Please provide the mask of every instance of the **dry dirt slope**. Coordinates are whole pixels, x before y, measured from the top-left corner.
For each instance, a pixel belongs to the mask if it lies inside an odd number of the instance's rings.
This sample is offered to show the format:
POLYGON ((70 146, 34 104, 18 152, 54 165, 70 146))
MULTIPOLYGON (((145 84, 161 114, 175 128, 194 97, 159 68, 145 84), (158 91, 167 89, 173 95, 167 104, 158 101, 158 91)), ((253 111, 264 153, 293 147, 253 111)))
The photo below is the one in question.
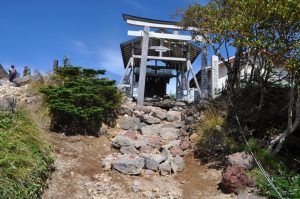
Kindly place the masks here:
POLYGON ((98 138, 87 136, 77 136, 69 137, 54 133, 50 133, 50 141, 53 145, 56 158, 55 164, 56 170, 49 181, 49 187, 44 193, 42 198, 47 199, 69 199, 89 198, 93 199, 118 198, 173 198, 198 199, 212 198, 235 198, 235 195, 225 195, 217 188, 220 181, 220 171, 213 169, 209 169, 205 166, 201 165, 190 156, 186 156, 187 165, 187 169, 181 173, 174 176, 165 177, 161 176, 155 176, 151 179, 146 179, 140 176, 126 176, 114 171, 107 172, 102 170, 99 162, 102 156, 114 152, 110 147, 110 140, 104 136, 98 138))
POLYGON ((217 188, 220 181, 220 171, 208 168, 202 164, 202 166, 190 156, 186 156, 187 169, 181 173, 174 176, 155 176, 151 179, 147 179, 141 176, 129 176, 123 175, 115 171, 103 171, 100 165, 100 161, 103 156, 116 152, 110 146, 110 140, 105 136, 98 137, 82 136, 67 136, 60 134, 48 132, 46 122, 41 119, 35 112, 40 100, 38 96, 33 95, 24 87, 17 88, 8 85, 4 86, 0 86, 0 98, 15 96, 21 105, 27 107, 32 114, 33 118, 44 131, 53 147, 53 155, 56 159, 54 164, 55 170, 52 175, 51 179, 48 180, 48 188, 41 197, 44 199, 82 199, 129 198, 183 198, 187 199, 216 198, 235 198, 235 195, 225 195, 217 188))

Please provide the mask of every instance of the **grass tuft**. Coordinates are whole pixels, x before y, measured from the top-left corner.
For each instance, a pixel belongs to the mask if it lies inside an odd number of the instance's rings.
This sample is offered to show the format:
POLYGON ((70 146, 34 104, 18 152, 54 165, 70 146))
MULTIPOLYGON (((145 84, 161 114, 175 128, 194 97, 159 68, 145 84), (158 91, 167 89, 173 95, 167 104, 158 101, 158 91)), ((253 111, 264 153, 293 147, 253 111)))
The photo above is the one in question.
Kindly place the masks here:
POLYGON ((50 155, 50 147, 42 136, 41 132, 38 128, 27 116, 25 112, 8 113, 4 112, 0 112, 0 191, 0 198, 6 199, 39 198, 46 185, 46 180, 49 176, 51 172, 51 164, 53 163, 53 159, 50 155))

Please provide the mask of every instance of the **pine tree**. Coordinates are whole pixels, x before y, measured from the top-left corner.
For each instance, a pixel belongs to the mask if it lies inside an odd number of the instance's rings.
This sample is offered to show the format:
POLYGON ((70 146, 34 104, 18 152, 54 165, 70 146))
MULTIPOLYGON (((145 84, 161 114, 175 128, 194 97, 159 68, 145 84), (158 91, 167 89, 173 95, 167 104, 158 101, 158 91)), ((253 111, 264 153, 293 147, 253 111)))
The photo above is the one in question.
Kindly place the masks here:
POLYGON ((45 99, 49 106, 51 115, 51 130, 68 134, 92 134, 97 135, 102 124, 102 122, 110 125, 114 124, 116 116, 116 111, 118 108, 120 103, 121 95, 116 89, 115 82, 106 78, 101 78, 98 76, 106 74, 104 70, 83 69, 82 67, 67 66, 65 67, 59 68, 55 71, 55 75, 59 83, 58 86, 51 86, 41 89, 41 92, 45 94, 46 98, 45 99))

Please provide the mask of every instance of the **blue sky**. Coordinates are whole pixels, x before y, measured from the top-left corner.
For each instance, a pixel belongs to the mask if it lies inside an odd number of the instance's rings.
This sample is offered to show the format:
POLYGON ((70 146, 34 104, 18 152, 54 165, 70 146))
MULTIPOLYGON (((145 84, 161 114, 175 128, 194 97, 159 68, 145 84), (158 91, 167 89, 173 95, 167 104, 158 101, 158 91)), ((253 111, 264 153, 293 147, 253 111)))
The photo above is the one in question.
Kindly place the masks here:
MULTIPOLYGON (((28 65, 32 70, 36 69, 43 72, 51 72, 52 64, 54 59, 62 60, 65 54, 69 56, 73 65, 105 69, 107 70, 107 76, 114 79, 119 80, 123 70, 123 64, 120 52, 119 44, 132 38, 127 35, 127 30, 134 29, 123 21, 122 14, 124 13, 149 18, 165 20, 172 20, 171 16, 174 14, 177 8, 186 8, 191 1, 181 0, 71 0, 1 0, 0 25, 0 62, 6 69, 13 63, 20 72, 25 65, 28 65)), ((194 69, 199 70, 199 61, 194 64, 194 69)))

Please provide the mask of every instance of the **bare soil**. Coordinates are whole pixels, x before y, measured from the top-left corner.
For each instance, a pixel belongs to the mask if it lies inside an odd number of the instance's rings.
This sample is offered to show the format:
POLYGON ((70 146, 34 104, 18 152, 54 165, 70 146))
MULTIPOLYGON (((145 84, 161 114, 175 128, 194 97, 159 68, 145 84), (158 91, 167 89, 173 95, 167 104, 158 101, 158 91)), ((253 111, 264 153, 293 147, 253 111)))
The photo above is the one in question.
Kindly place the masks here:
POLYGON ((191 154, 185 157, 186 168, 183 172, 179 173, 175 176, 175 180, 179 181, 181 183, 180 187, 183 191, 183 198, 186 199, 217 199, 236 198, 236 195, 232 194, 224 194, 220 189, 219 184, 221 180, 221 173, 222 171, 219 167, 218 169, 214 168, 214 164, 206 165, 201 164, 199 160, 193 158, 193 154, 191 154))
POLYGON ((62 134, 53 133, 49 133, 49 140, 53 147, 54 156, 56 157, 55 164, 55 170, 48 182, 48 189, 46 189, 42 197, 44 199, 98 199, 113 198, 117 199, 126 198, 130 199, 141 198, 182 198, 186 199, 217 198, 235 198, 235 195, 228 195, 224 194, 219 190, 218 185, 221 175, 221 170, 213 169, 201 164, 190 155, 185 158, 187 167, 183 172, 172 176, 166 177, 155 175, 149 180, 141 176, 127 176, 114 171, 103 171, 99 162, 103 156, 115 152, 110 147, 110 140, 105 136, 96 137, 88 136, 66 136, 62 134))

